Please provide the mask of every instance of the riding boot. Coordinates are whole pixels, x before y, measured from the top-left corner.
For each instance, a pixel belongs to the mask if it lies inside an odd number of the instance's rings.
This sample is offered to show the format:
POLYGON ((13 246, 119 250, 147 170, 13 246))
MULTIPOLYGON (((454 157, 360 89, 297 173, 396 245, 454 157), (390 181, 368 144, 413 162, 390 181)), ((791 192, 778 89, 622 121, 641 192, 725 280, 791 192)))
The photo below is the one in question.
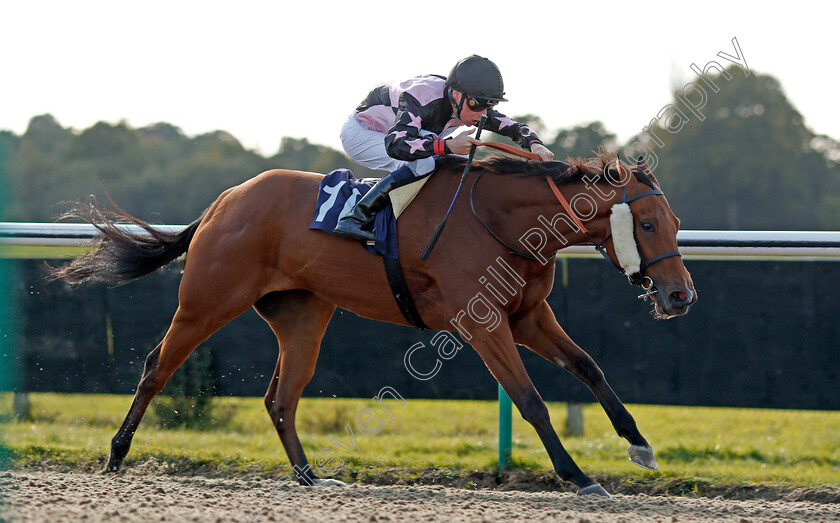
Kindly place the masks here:
POLYGON ((336 237, 347 239, 354 239, 369 242, 375 242, 375 233, 369 230, 377 212, 385 208, 390 202, 389 192, 397 182, 409 175, 413 175, 408 167, 402 167, 381 179, 358 201, 353 209, 339 220, 333 232, 336 237), (403 168, 408 172, 400 172, 403 168))

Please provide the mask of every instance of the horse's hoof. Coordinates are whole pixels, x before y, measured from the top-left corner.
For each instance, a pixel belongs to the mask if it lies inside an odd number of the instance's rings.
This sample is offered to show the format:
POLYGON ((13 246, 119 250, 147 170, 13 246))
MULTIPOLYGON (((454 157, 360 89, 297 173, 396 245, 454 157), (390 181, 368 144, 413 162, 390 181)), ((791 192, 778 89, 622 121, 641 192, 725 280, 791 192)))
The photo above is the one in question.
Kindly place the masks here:
POLYGON ((317 478, 313 480, 313 486, 324 486, 330 487, 332 486, 345 487, 348 485, 345 483, 337 480, 331 479, 325 479, 317 478))
POLYGON ((628 452, 630 461, 639 466, 648 470, 657 470, 658 467, 652 448, 648 446, 632 445, 628 448, 628 452))
POLYGON ((579 489, 578 494, 579 496, 592 495, 596 495, 607 498, 611 498, 611 496, 600 484, 596 483, 587 487, 579 489))
POLYGON ((104 468, 99 471, 99 474, 104 475, 109 474, 113 474, 118 473, 120 469, 122 464, 122 460, 116 459, 111 455, 108 460, 104 468))

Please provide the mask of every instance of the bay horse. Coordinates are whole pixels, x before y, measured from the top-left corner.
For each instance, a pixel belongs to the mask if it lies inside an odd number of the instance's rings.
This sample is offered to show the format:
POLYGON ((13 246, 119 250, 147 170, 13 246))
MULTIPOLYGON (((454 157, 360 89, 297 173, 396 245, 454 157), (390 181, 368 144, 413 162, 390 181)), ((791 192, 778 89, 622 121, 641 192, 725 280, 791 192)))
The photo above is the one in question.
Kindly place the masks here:
MULTIPOLYGON (((554 282, 554 252, 566 246, 596 240, 615 264, 617 237, 611 235, 610 209, 621 201, 632 202, 630 245, 646 261, 634 276, 643 279, 655 316, 666 318, 684 314, 697 296, 690 276, 678 254, 676 237, 679 224, 646 163, 624 164, 616 156, 600 152, 596 159, 541 163, 503 156, 474 162, 467 178, 475 193, 456 202, 446 229, 427 263, 419 260, 423 248, 449 204, 466 164, 464 158, 446 157, 418 196, 399 218, 398 234, 403 272, 421 318, 433 330, 452 331, 456 316, 474 296, 480 276, 493 261, 501 258, 524 282, 505 303, 493 299, 501 317, 492 330, 470 316, 458 318, 458 327, 543 442, 557 475, 579 486, 579 494, 610 495, 575 464, 553 429, 546 406, 532 383, 515 346, 519 343, 569 372, 589 387, 605 410, 618 435, 628 441, 631 461, 650 470, 657 467, 652 449, 592 358, 563 332, 546 300, 554 282), (528 255, 509 247, 525 232, 549 219, 554 231, 528 255), (552 181, 560 196, 575 203, 575 220, 559 219, 566 215, 546 180, 552 181)), ((164 233, 118 209, 108 210, 93 198, 70 213, 93 223, 98 229, 98 248, 53 271, 52 277, 74 284, 99 281, 119 284, 152 272, 186 252, 178 306, 164 339, 150 352, 126 418, 112 440, 109 459, 103 472, 118 472, 149 403, 200 343, 251 306, 269 325, 279 342, 279 356, 265 398, 265 405, 291 463, 302 485, 330 485, 342 482, 318 478, 310 467, 295 427, 296 410, 303 389, 313 375, 323 335, 337 306, 371 319, 408 326, 386 279, 382 261, 356 241, 343 240, 309 227, 322 174, 271 169, 223 192, 197 220, 179 233, 164 233), (117 223, 134 223, 144 228, 148 234, 131 233, 117 223)))

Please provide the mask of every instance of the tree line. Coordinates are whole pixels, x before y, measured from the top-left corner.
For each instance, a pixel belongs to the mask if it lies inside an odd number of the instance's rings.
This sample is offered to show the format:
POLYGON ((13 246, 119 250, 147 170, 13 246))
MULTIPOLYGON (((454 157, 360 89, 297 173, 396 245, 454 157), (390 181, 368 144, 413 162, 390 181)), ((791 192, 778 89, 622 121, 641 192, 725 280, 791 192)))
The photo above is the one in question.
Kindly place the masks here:
MULTIPOLYGON (((337 168, 350 168, 359 178, 377 175, 353 163, 340 151, 299 138, 284 137, 276 153, 268 157, 243 147, 235 137, 223 130, 190 137, 168 122, 134 129, 125 123, 100 122, 80 132, 63 126, 49 114, 33 117, 26 131, 19 136, 9 131, 0 131, 0 171, 7 174, 1 189, 6 200, 0 214, 2 221, 50 221, 63 210, 61 202, 84 199, 89 194, 110 198, 128 212, 155 223, 189 223, 223 191, 269 168, 283 168, 325 173, 337 168)), ((706 118, 687 121, 675 133, 661 122, 655 134, 659 142, 655 172, 685 229, 840 229, 840 146, 836 139, 810 131, 797 109, 787 99, 779 81, 771 76, 754 73, 747 77, 733 69, 730 81, 718 82, 722 90, 709 97, 702 110, 706 118)), ((591 156, 599 148, 620 152, 625 145, 599 120, 553 131, 536 115, 522 115, 517 118, 535 128, 558 158, 591 156)))

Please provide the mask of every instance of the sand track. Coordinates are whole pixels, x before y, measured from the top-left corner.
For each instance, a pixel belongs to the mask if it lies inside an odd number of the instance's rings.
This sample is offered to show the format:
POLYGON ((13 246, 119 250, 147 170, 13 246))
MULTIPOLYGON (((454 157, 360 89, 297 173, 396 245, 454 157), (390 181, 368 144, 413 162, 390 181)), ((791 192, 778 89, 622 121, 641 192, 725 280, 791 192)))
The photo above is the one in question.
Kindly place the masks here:
POLYGON ((744 501, 668 496, 616 495, 611 499, 580 497, 568 493, 505 491, 487 489, 471 490, 437 486, 377 486, 356 484, 343 488, 302 488, 289 481, 253 477, 222 479, 217 478, 172 476, 138 471, 106 476, 96 474, 41 471, 0 472, 0 489, 6 500, 0 507, 0 521, 138 521, 301 521, 310 522, 333 521, 359 522, 382 521, 473 521, 658 522, 840 521, 840 504, 832 503, 750 500, 744 501))

